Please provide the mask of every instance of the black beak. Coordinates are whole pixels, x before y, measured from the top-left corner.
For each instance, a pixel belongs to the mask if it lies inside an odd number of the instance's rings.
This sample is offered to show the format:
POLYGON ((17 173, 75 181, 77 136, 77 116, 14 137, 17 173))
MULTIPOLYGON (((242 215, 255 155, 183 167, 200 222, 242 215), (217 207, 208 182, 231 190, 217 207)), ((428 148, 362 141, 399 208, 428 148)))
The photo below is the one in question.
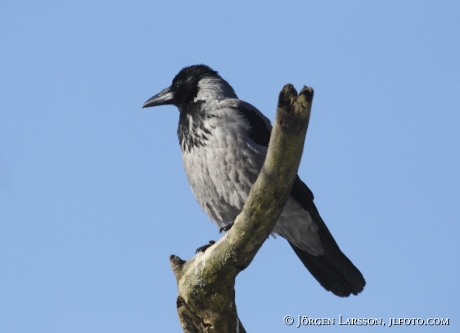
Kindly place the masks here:
POLYGON ((142 108, 152 107, 161 105, 172 104, 174 96, 173 92, 171 91, 171 87, 168 87, 156 95, 155 95, 149 99, 143 104, 142 108))

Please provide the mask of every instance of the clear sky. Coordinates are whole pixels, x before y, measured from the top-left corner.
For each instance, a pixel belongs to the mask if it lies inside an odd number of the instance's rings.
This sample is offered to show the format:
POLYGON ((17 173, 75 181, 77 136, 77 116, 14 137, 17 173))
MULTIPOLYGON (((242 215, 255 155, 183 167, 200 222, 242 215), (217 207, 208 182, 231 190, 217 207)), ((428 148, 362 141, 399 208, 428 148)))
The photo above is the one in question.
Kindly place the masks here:
MULTIPOLYGON (((324 290, 310 275, 283 239, 268 239, 250 267, 237 278, 236 295, 239 315, 248 332, 296 332, 313 328, 284 325, 284 315, 335 318, 336 325, 315 328, 320 332, 350 331, 350 327, 338 324, 338 318, 396 318, 450 318, 450 326, 389 328, 398 331, 459 332, 460 130, 460 1, 226 1, 90 1, 82 2, 1 0, 0 5, 0 333, 160 332, 182 332, 175 309, 176 283, 168 262, 170 253, 188 259, 197 247, 221 236, 196 203, 185 177, 176 132, 179 111, 171 106, 142 110, 141 105, 151 96, 169 85, 175 74, 184 66, 203 63, 215 68, 235 89, 238 95, 273 119, 279 90, 287 83, 315 88, 312 115, 299 174, 315 194, 316 205, 341 248, 364 274, 368 284, 361 295, 341 299, 324 290)), ((381 327, 361 327, 364 332, 378 332, 381 327)))

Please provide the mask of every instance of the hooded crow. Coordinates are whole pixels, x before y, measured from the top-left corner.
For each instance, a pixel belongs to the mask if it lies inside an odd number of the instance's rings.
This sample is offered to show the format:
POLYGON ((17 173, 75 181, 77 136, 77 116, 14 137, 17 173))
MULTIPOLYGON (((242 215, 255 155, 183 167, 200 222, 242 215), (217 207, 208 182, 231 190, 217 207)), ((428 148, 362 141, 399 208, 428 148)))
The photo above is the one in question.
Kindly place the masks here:
MULTIPOLYGON (((239 99, 230 84, 215 71, 205 65, 194 65, 182 69, 174 78, 171 86, 165 89, 145 102, 142 108, 171 104, 179 108, 179 123, 177 132, 182 153, 183 162, 190 186, 199 204, 209 217, 221 228, 229 227, 242 210, 251 188, 256 180, 264 162, 269 142, 272 127, 269 120, 255 107, 239 99)), ((364 289, 365 281, 362 274, 342 252, 318 212, 313 200, 313 194, 297 175, 293 186, 290 197, 273 231, 286 239, 304 265, 323 287, 337 296, 345 297, 351 294, 356 295, 364 289)))

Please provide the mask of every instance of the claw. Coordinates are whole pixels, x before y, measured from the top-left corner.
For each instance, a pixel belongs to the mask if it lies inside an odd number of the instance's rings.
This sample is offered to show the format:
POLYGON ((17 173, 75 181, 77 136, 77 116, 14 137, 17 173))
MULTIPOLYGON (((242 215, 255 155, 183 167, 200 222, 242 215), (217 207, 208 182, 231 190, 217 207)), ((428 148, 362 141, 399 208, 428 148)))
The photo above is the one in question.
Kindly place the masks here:
POLYGON ((196 254, 200 253, 200 252, 204 253, 208 248, 215 244, 215 241, 211 240, 210 239, 209 244, 204 245, 196 249, 196 254))
POLYGON ((234 223, 234 221, 230 223, 219 229, 219 233, 222 233, 228 231, 233 227, 234 223))

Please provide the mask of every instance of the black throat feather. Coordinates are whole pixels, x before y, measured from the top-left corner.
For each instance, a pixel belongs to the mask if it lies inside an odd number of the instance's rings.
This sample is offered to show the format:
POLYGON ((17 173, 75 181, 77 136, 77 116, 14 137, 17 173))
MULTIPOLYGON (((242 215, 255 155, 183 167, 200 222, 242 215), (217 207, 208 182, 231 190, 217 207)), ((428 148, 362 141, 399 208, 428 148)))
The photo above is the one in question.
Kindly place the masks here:
POLYGON ((180 114, 177 135, 178 133, 179 142, 182 150, 190 152, 193 148, 197 148, 202 146, 206 146, 206 142, 208 141, 208 135, 212 134, 204 125, 205 120, 216 116, 210 115, 204 111, 203 106, 204 102, 203 100, 199 100, 188 104, 187 108, 180 109, 180 114))

